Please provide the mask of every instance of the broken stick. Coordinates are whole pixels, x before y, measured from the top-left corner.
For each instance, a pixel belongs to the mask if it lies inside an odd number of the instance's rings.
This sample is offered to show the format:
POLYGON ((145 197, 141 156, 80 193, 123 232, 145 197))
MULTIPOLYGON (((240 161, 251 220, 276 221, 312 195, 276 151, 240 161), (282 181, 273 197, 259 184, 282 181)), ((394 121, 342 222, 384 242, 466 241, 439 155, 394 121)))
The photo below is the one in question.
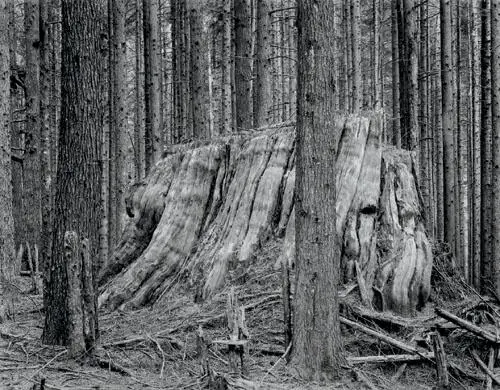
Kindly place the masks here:
POLYGON ((408 362, 413 362, 430 359, 434 359, 434 352, 426 352, 428 353, 414 354, 400 354, 388 355, 372 356, 350 357, 347 358, 348 363, 352 365, 370 363, 385 363, 408 362))

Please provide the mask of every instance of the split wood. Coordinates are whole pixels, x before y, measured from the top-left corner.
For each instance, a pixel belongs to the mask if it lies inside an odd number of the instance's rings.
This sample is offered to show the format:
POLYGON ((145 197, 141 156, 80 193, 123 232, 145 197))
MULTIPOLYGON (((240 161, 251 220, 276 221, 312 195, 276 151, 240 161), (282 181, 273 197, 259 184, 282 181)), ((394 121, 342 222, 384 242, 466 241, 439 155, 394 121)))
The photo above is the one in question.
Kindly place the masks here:
POLYGON ((447 368, 447 363, 446 356, 443 345, 442 340, 438 332, 434 332, 431 336, 433 343, 436 366, 438 385, 438 389, 448 389, 450 385, 449 382, 449 378, 447 368))

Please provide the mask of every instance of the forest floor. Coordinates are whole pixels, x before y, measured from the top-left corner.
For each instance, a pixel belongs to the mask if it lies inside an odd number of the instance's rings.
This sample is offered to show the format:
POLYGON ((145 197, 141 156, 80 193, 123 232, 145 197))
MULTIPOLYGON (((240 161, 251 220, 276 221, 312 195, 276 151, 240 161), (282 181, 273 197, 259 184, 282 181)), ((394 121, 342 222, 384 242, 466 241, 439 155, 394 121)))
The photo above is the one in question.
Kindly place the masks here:
MULTIPOLYGON (((200 326, 209 345, 208 352, 209 365, 215 376, 223 379, 220 389, 364 389, 432 389, 436 383, 436 370, 432 361, 403 363, 361 364, 343 369, 338 382, 325 386, 300 380, 286 364, 283 329, 283 311, 281 291, 281 271, 274 270, 273 266, 281 248, 281 242, 271 241, 261 250, 255 264, 243 275, 231 275, 231 281, 241 305, 246 308, 246 320, 250 336, 249 351, 245 361, 246 374, 245 379, 230 376, 226 345, 210 341, 228 339, 225 311, 228 289, 221 292, 208 301, 200 304, 194 303, 192 297, 172 290, 152 306, 129 312, 100 313, 100 345, 97 350, 99 361, 88 359, 68 360, 65 348, 42 345, 40 339, 43 326, 42 298, 29 293, 31 283, 29 278, 23 278, 19 283, 21 292, 14 320, 0 325, 0 389, 39 389, 38 384, 45 378, 45 389, 206 389, 207 377, 203 376, 197 350, 197 336, 200 326)), ((388 316, 379 321, 357 310, 357 289, 348 289, 341 305, 341 314, 408 344, 428 345, 426 350, 433 351, 428 335, 437 325, 441 327, 448 359, 461 366, 462 372, 449 370, 451 389, 485 388, 485 376, 476 366, 469 353, 473 347, 484 361, 489 349, 487 344, 457 327, 447 327, 434 313, 433 308, 438 305, 452 312, 467 312, 467 317, 484 315, 488 310, 481 309, 484 299, 460 286, 443 277, 446 266, 436 272, 439 291, 433 291, 432 300, 416 317, 409 319, 388 316)), ((396 354, 401 352, 372 337, 342 325, 345 349, 347 357, 396 354)))

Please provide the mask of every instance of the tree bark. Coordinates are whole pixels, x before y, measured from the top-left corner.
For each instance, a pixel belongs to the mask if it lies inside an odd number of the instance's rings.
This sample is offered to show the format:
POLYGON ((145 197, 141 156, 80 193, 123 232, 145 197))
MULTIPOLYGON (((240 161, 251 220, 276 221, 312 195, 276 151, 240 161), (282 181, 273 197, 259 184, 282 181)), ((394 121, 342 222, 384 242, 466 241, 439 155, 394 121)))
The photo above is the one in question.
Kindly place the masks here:
MULTIPOLYGON (((12 297, 12 283, 14 278, 15 262, 13 204, 13 200, 11 180, 12 176, 11 169, 11 140, 9 119, 10 117, 10 76, 9 39, 8 34, 2 33, 0 36, 0 91, 4 91, 0 94, 0 219, 2 222, 0 225, 0 322, 4 321, 6 316, 13 314, 12 297)), ((8 7, 8 0, 0 0, 0 31, 8 31, 9 16, 8 7)))
POLYGON ((251 13, 250 0, 234 0, 235 22, 235 78, 236 100, 236 122, 237 130, 248 130, 252 128, 252 97, 251 93, 252 77, 252 48, 251 13))
POLYGON ((113 85, 111 98, 113 101, 111 105, 112 109, 110 121, 109 144, 109 202, 108 206, 109 224, 109 250, 113 251, 119 238, 123 229, 122 216, 125 211, 123 189, 124 181, 125 137, 127 132, 126 123, 126 116, 127 112, 126 103, 126 99, 128 94, 126 83, 126 47, 125 24, 126 13, 125 2, 121 0, 109 0, 111 3, 111 11, 112 33, 111 43, 112 53, 110 53, 112 72, 111 71, 112 79, 110 81, 113 85))
POLYGON ((500 263, 498 260, 500 257, 500 208, 495 205, 500 204, 500 4, 496 1, 491 1, 491 89, 492 145, 492 181, 491 185, 492 193, 492 222, 491 226, 492 242, 493 278, 496 293, 500 295, 500 263))
POLYGON ((298 91, 296 221, 297 279, 295 294, 293 349, 291 362, 303 377, 316 380, 331 379, 336 376, 344 360, 340 335, 337 288, 339 282, 340 250, 336 232, 336 194, 335 175, 332 171, 335 164, 337 134, 331 132, 335 129, 334 98, 331 89, 331 65, 335 60, 336 55, 332 41, 334 26, 333 3, 323 2, 314 5, 307 1, 298 1, 299 46, 298 55, 298 91), (316 315, 310 316, 312 310, 316 315))
POLYGON ((480 114, 481 122, 481 210, 481 255, 483 260, 481 266, 481 276, 483 289, 488 283, 492 283, 493 267, 491 226, 493 209, 492 202, 492 184, 491 180, 492 172, 492 151, 491 104, 491 74, 490 51, 491 47, 490 40, 491 36, 490 25, 490 10, 491 4, 490 0, 481 0, 481 23, 482 27, 481 38, 481 104, 481 110, 480 114))
POLYGON ((42 207, 41 200, 42 192, 41 171, 40 167, 41 159, 40 102, 40 81, 39 77, 40 71, 39 5, 38 0, 30 0, 24 3, 25 23, 25 57, 26 77, 25 81, 26 123, 24 146, 25 151, 23 165, 23 199, 23 209, 24 241, 33 248, 39 249, 42 223, 42 207))
MULTIPOLYGON (((48 344, 66 345, 69 340, 68 306, 66 299, 68 288, 68 281, 63 250, 65 231, 75 231, 82 237, 88 238, 92 248, 98 248, 98 243, 101 208, 101 168, 99 164, 100 159, 102 128, 104 115, 102 102, 104 63, 101 38, 106 34, 102 15, 106 13, 100 1, 77 2, 69 0, 63 0, 62 5, 62 100, 61 123, 59 146, 59 161, 57 175, 52 253, 51 261, 46 276, 46 316, 42 340, 48 344)), ((93 250, 90 258, 98 258, 97 251, 93 250)))
POLYGON ((399 71, 400 62, 398 44, 399 40, 398 35, 397 9, 396 5, 398 0, 392 0, 391 5, 391 40, 392 62, 392 144, 401 149, 401 137, 400 112, 399 78, 400 70, 399 71))
POLYGON ((450 246, 451 250, 455 253, 455 233, 456 221, 455 198, 455 184, 454 177, 455 166, 454 143, 454 130, 455 122, 453 98, 452 52, 451 29, 451 7, 450 0, 440 0, 441 32, 441 63, 442 95, 442 124, 443 138, 444 192, 444 226, 445 240, 450 246))
POLYGON ((270 0, 262 0, 257 2, 257 13, 256 40, 254 74, 254 86, 253 105, 254 127, 259 128, 270 124, 270 111, 272 104, 272 94, 271 57, 272 53, 271 40, 271 33, 270 0))
POLYGON ((160 102, 160 64, 159 55, 160 51, 159 36, 158 1, 143 0, 143 20, 144 42, 145 82, 145 148, 146 162, 145 167, 146 173, 149 173, 155 163, 159 160, 161 152, 160 131, 161 127, 160 102))
POLYGON ((361 60, 361 0, 350 0, 351 20, 352 29, 351 34, 352 58, 352 68, 353 82, 352 86, 353 92, 353 102, 352 111, 356 112, 360 110, 362 105, 363 99, 361 60))
POLYGON ((208 107, 210 106, 209 85, 209 75, 208 71, 209 65, 209 53, 208 40, 209 36, 207 22, 205 14, 206 3, 200 0, 189 0, 188 7, 190 31, 190 45, 191 87, 190 87, 192 107, 193 137, 196 139, 210 138, 211 133, 209 113, 208 107))

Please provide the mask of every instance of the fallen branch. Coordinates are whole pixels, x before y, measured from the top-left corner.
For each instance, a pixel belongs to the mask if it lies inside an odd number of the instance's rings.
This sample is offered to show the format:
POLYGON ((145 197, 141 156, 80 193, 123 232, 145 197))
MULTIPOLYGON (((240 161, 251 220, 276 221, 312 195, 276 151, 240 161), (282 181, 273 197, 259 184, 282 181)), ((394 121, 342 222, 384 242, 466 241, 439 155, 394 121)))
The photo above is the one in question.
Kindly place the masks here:
POLYGON ((445 310, 440 308, 436 308, 435 311, 438 315, 468 331, 474 334, 479 337, 496 344, 500 344, 500 339, 495 335, 476 325, 453 314, 445 310))
POLYGON ((449 379, 447 367, 447 361, 441 337, 438 332, 434 332, 431 337, 432 337, 436 366, 438 385, 438 389, 449 389, 449 379))
POLYGON ((128 376, 133 377, 133 374, 128 370, 122 366, 109 360, 105 359, 101 357, 97 356, 96 358, 96 362, 99 367, 115 372, 128 376))
POLYGON ((434 359, 434 352, 426 352, 428 353, 412 354, 401 354, 387 355, 373 356, 351 357, 347 358, 348 363, 352 365, 370 363, 383 363, 406 362, 414 362, 424 360, 429 360, 434 359))
POLYGON ((500 385, 500 379, 497 377, 495 375, 482 360, 481 360, 476 351, 472 350, 471 353, 472 356, 484 373, 488 376, 498 385, 500 385))
POLYGON ((380 340, 411 354, 415 354, 420 355, 424 358, 425 353, 417 349, 391 337, 383 334, 379 332, 341 316, 340 318, 340 322, 351 327, 371 336, 375 337, 380 340))

